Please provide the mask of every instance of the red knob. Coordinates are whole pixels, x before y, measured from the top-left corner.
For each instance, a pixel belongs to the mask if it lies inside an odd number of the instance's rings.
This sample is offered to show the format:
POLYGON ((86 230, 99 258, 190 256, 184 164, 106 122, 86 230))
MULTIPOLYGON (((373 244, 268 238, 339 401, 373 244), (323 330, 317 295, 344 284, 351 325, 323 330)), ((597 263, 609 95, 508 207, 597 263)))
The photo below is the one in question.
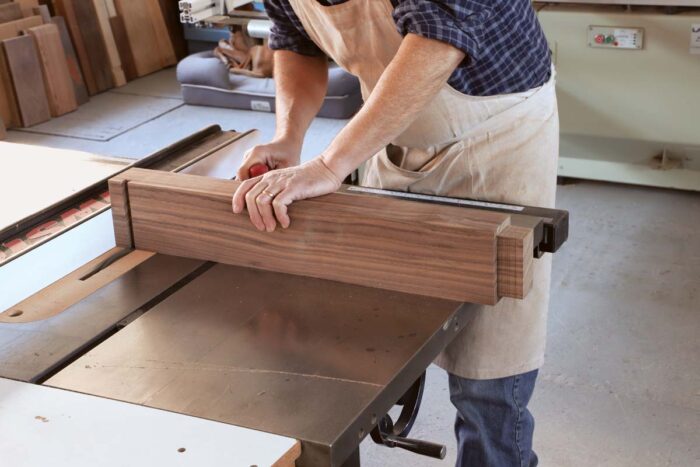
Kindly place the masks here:
POLYGON ((266 164, 258 163, 259 164, 255 164, 249 168, 249 175, 252 179, 253 178, 263 175, 269 171, 270 169, 266 164))

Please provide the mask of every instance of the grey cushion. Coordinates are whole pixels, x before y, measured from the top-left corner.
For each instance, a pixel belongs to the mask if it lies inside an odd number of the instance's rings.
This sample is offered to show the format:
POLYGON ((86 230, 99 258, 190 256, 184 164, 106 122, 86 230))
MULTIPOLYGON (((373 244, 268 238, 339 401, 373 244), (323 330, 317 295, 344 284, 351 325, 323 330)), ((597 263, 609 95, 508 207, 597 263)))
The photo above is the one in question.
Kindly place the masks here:
MULTIPOLYGON (((184 101, 189 104, 275 112, 275 87, 274 80, 270 78, 255 78, 229 73, 227 67, 209 51, 198 53, 185 58, 177 66, 177 78, 181 84, 184 101)), ((329 118, 349 118, 361 107, 362 103, 359 81, 353 76, 333 64, 329 69, 329 82, 327 95, 318 116, 329 118)))

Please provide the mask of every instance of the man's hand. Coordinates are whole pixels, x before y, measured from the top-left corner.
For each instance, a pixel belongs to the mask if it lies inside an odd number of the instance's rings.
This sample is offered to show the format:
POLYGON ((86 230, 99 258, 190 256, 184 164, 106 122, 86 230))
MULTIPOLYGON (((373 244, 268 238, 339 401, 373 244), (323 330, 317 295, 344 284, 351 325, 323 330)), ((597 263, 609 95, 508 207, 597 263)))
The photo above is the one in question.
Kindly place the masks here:
POLYGON ((257 164, 262 164, 266 165, 272 170, 292 167, 298 165, 300 161, 301 145, 300 143, 284 140, 276 140, 269 143, 260 145, 254 147, 245 154, 243 161, 236 175, 237 180, 246 180, 250 178, 249 171, 251 167, 257 164))
POLYGON ((269 172, 260 177, 246 180, 240 185, 233 197, 233 213, 240 214, 246 206, 251 221, 258 230, 271 232, 275 230, 278 221, 283 228, 287 228, 290 224, 290 219, 287 211, 290 204, 294 201, 315 197, 334 192, 340 187, 342 180, 328 168, 319 156, 299 166, 286 168, 269 172))

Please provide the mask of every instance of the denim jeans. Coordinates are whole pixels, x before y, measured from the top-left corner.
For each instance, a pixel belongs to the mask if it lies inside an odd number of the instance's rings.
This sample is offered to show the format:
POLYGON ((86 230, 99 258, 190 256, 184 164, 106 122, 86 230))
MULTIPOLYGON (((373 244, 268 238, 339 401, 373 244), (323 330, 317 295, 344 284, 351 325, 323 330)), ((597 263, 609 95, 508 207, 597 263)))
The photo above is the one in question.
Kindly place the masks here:
POLYGON ((534 425, 534 419, 527 406, 534 389, 538 371, 536 370, 527 373, 504 378, 489 380, 474 380, 462 378, 452 374, 448 375, 451 400, 457 410, 455 429, 458 445, 457 467, 536 467, 539 461, 532 448, 534 425))

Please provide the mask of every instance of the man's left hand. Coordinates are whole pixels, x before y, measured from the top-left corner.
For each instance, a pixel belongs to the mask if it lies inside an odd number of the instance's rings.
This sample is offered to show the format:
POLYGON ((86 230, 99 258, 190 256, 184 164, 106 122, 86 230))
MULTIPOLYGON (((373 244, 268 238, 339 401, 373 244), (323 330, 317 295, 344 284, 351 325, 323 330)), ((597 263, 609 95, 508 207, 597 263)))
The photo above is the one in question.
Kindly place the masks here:
POLYGON ((243 181, 234 194, 232 203, 234 213, 241 214, 246 206, 251 221, 258 230, 271 232, 275 230, 278 222, 284 229, 290 225, 290 219, 288 213, 288 206, 295 201, 315 197, 334 192, 341 186, 342 181, 322 160, 320 156, 310 161, 298 166, 272 171, 258 177, 243 181))

